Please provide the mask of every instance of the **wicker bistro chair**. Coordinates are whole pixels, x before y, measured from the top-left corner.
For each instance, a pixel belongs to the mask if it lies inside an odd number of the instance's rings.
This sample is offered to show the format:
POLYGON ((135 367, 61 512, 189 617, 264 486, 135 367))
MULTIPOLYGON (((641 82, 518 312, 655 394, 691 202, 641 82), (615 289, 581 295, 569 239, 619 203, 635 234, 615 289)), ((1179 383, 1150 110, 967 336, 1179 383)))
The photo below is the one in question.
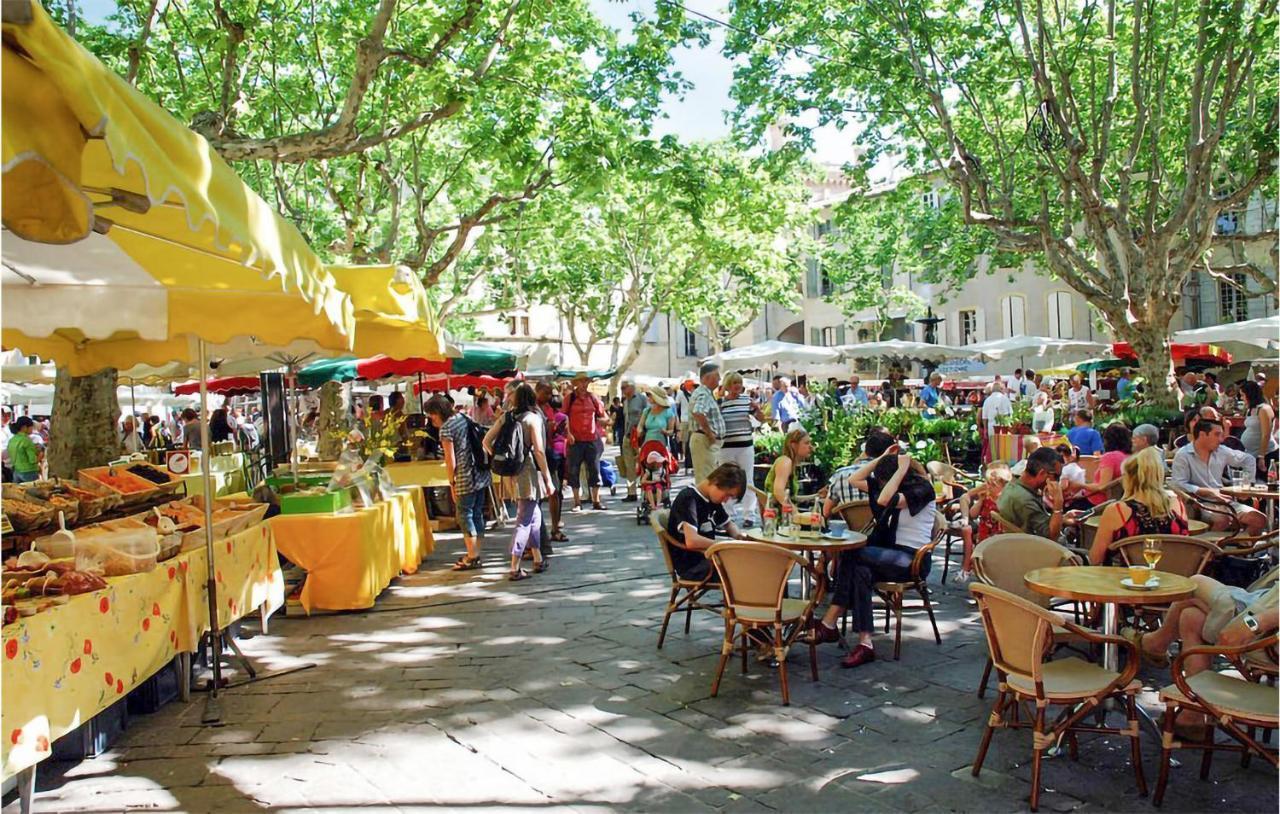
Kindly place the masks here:
POLYGON ((1204 531, 1196 536, 1220 545, 1228 545, 1244 535, 1244 528, 1229 504, 1215 500, 1190 494, 1175 487, 1170 487, 1183 502, 1186 509, 1188 518, 1200 520, 1213 525, 1217 520, 1226 525, 1224 529, 1204 531))
POLYGON ((872 588, 885 604, 885 633, 889 633, 890 615, 895 619, 894 640, 894 660, 900 660, 905 593, 909 590, 914 590, 922 601, 922 605, 928 616, 935 638, 936 644, 941 645, 941 638, 934 614, 924 571, 925 564, 929 562, 935 548, 942 542, 944 528, 939 519, 935 520, 935 524, 930 542, 916 551, 910 567, 910 580, 901 582, 876 582, 872 588))
MULTIPOLYGON (((1129 566, 1146 564, 1142 554, 1145 540, 1156 540, 1162 543, 1162 556, 1157 566, 1159 570, 1186 577, 1204 573, 1221 554, 1221 550, 1214 544, 1194 537, 1179 535, 1140 535, 1114 541, 1108 548, 1108 553, 1116 563, 1129 566)), ((1150 605, 1132 605, 1124 608, 1125 614, 1132 614, 1134 621, 1143 629, 1152 630, 1158 627, 1168 606, 1166 602, 1150 605)))
POLYGON ((1027 534, 1026 530, 1009 521, 997 511, 993 511, 992 516, 997 522, 1005 533, 1014 534, 1027 534))
POLYGON ((1258 754, 1274 767, 1278 765, 1277 751, 1256 740, 1257 730, 1271 731, 1280 726, 1274 682, 1277 676, 1276 659, 1277 636, 1273 634, 1242 646, 1228 647, 1213 645, 1186 648, 1176 657, 1171 667, 1173 683, 1160 691, 1160 698, 1166 705, 1162 736, 1160 768, 1152 803, 1161 805, 1167 782, 1173 749, 1198 749, 1202 751, 1200 774, 1202 780, 1207 779, 1214 751, 1239 751, 1245 764, 1252 754, 1258 754), (1174 727, 1177 714, 1184 709, 1207 715, 1211 724, 1203 741, 1186 741, 1179 738, 1174 727), (1186 659, 1198 655, 1227 657, 1244 678, 1208 670, 1188 677, 1184 667, 1186 659), (1217 730, 1225 732, 1232 740, 1228 742, 1215 742, 1217 730), (1271 677, 1272 687, 1260 682, 1261 677, 1271 677))
POLYGON ((960 553, 963 560, 963 528, 960 523, 968 524, 970 520, 961 513, 961 497, 956 497, 939 506, 938 511, 944 523, 942 534, 944 543, 943 564, 943 570, 940 582, 946 585, 950 564, 953 556, 953 546, 958 543, 961 547, 960 553))
POLYGON ((858 532, 867 533, 873 525, 875 521, 868 499, 860 499, 840 504, 832 509, 832 515, 837 515, 844 520, 849 530, 858 532))
POLYGON ((981 482, 978 475, 964 472, 945 462, 935 460, 927 463, 926 470, 932 480, 936 483, 942 483, 946 489, 950 490, 948 497, 954 498, 981 482))
POLYGON ((677 540, 666 531, 670 511, 663 509, 650 514, 650 524, 656 535, 671 582, 671 592, 666 605, 657 645, 660 650, 663 645, 671 616, 682 609, 685 614, 685 635, 690 633, 693 609, 706 610, 719 614, 721 606, 703 601, 707 594, 721 589, 714 578, 715 572, 710 570, 703 580, 686 579, 678 574, 672 560, 669 546, 684 549, 683 543, 677 540))
MULTIPOLYGON (((725 600, 725 630, 721 653, 711 690, 711 696, 717 695, 723 672, 737 642, 741 644, 742 670, 746 675, 752 642, 748 634, 765 631, 771 635, 777 662, 783 705, 789 705, 789 689, 786 659, 791 646, 808 629, 818 597, 816 591, 806 600, 784 598, 785 585, 795 566, 808 570, 816 577, 814 570, 802 557, 783 548, 762 543, 733 541, 715 544, 706 551, 719 577, 725 600)), ((816 645, 812 638, 808 641, 812 679, 818 681, 816 645)))
MULTIPOLYGON (((1024 578, 1027 573, 1040 568, 1082 564, 1080 559, 1068 549, 1048 539, 1028 534, 999 534, 986 539, 976 547, 972 555, 972 565, 975 579, 984 584, 1002 589, 1046 609, 1052 609, 1051 598, 1031 590, 1026 586, 1024 578)), ((992 660, 988 656, 977 694, 980 699, 984 697, 993 666, 992 660)), ((1079 642, 1066 629, 1054 626, 1055 643, 1063 645, 1079 642)))
POLYGON ((1058 741, 1067 739, 1073 759, 1076 753, 1076 733, 1084 732, 1127 736, 1131 744, 1131 758, 1140 795, 1146 796, 1147 789, 1142 767, 1136 696, 1142 684, 1135 680, 1138 664, 1136 647, 1124 638, 1098 633, 1068 622, 1064 617, 1007 591, 981 583, 971 583, 970 590, 976 599, 999 681, 999 695, 990 714, 971 773, 978 777, 996 728, 1031 728, 1033 732, 1033 754, 1030 811, 1038 810, 1043 753, 1058 741), (1129 650, 1124 671, 1117 673, 1075 657, 1050 661, 1044 660, 1055 636, 1055 628, 1061 628, 1094 644, 1111 643, 1129 650), (1112 697, 1124 704, 1128 724, 1122 729, 1081 723, 1112 697), (1022 703, 1033 702, 1035 709, 1033 721, 1020 720, 1022 703), (1049 719, 1049 707, 1063 708, 1055 718, 1049 719))

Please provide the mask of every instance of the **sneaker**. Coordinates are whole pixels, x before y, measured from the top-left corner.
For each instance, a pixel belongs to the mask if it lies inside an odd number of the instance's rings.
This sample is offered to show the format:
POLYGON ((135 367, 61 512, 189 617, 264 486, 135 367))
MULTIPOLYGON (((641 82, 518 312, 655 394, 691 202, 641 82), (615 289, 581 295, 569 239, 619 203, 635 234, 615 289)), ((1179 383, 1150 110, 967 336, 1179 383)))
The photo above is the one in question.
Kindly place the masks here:
POLYGON ((830 643, 834 643, 840 641, 840 635, 837 629, 832 627, 827 626, 819 620, 814 620, 811 625, 809 631, 810 638, 817 644, 830 643))
POLYGON ((841 664, 841 668, 856 668, 866 663, 874 661, 876 657, 874 650, 871 646, 863 644, 859 644, 852 649, 849 654, 842 659, 841 664))
POLYGON ((582 512, 582 508, 580 504, 575 504, 569 511, 574 514, 578 514, 582 512))

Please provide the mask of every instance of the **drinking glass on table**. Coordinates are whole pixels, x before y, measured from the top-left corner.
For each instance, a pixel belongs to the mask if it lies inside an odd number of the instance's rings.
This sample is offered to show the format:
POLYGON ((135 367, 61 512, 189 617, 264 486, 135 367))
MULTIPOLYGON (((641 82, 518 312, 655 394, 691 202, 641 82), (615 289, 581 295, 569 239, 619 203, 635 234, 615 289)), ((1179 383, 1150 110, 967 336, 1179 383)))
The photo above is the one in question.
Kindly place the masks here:
POLYGON ((1143 552, 1143 556, 1148 568, 1154 570, 1162 556, 1162 545, 1160 541, 1152 539, 1147 539, 1144 543, 1143 552))

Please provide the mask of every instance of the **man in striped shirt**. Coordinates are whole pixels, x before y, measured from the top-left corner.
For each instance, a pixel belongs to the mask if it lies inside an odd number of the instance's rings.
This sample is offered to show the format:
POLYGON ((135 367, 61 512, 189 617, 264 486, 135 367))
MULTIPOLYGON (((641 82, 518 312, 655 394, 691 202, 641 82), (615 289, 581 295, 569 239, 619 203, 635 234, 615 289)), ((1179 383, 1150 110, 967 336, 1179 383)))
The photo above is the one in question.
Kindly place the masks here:
POLYGON ((724 420, 713 392, 720 382, 719 365, 707 362, 700 369, 700 384, 693 392, 690 399, 691 434, 690 445, 695 481, 702 482, 718 464, 718 458, 725 431, 724 420))
MULTIPOLYGON (((720 407, 725 429, 723 444, 719 459, 720 464, 731 462, 739 465, 747 475, 749 482, 754 469, 754 446, 752 416, 761 423, 765 420, 759 404, 745 395, 743 379, 740 373, 732 372, 725 376, 722 385, 723 397, 720 407)), ((735 524, 742 528, 752 528, 757 508, 757 501, 754 493, 748 488, 732 510, 735 524)))

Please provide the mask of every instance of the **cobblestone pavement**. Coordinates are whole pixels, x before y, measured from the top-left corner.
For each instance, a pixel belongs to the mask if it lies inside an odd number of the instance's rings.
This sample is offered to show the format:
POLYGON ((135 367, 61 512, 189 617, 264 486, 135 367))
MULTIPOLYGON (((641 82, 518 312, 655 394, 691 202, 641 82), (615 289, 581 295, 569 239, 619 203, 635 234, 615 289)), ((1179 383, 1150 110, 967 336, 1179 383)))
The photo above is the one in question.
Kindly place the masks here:
MULTIPOLYGON (((135 720, 117 747, 98 759, 41 768, 36 811, 337 811, 570 809, 668 811, 1025 811, 1030 777, 1030 735, 1025 732, 998 732, 980 780, 968 772, 991 700, 974 695, 985 657, 981 631, 964 590, 951 585, 936 591, 942 646, 934 644, 922 613, 908 613, 901 662, 891 662, 891 639, 877 637, 879 661, 856 670, 841 670, 834 645, 820 651, 820 682, 810 682, 803 648, 792 655, 792 706, 781 707, 774 670, 755 666, 745 678, 731 664, 716 699, 709 692, 723 626, 707 613, 695 617, 690 636, 675 622, 663 650, 654 648, 667 585, 654 537, 635 523, 631 505, 615 499, 606 511, 566 516, 571 542, 561 546, 549 572, 517 584, 504 581, 503 533, 490 533, 483 572, 456 574, 447 570, 462 548, 457 535, 445 535, 421 573, 395 582, 371 612, 273 619, 269 635, 245 640, 243 649, 268 670, 314 662, 316 668, 232 690, 225 696, 223 728, 201 727, 201 697, 135 720)), ((1043 811, 1151 809, 1136 792, 1126 741, 1081 736, 1078 763, 1061 757, 1046 762, 1043 811)), ((1194 755, 1173 771, 1164 811, 1277 811, 1276 772, 1259 760, 1244 770, 1232 755, 1220 755, 1207 782, 1199 780, 1194 755)), ((1155 777, 1155 741, 1147 740, 1145 765, 1149 781, 1155 777)), ((1149 673, 1146 684, 1158 686, 1163 676, 1149 673)))

